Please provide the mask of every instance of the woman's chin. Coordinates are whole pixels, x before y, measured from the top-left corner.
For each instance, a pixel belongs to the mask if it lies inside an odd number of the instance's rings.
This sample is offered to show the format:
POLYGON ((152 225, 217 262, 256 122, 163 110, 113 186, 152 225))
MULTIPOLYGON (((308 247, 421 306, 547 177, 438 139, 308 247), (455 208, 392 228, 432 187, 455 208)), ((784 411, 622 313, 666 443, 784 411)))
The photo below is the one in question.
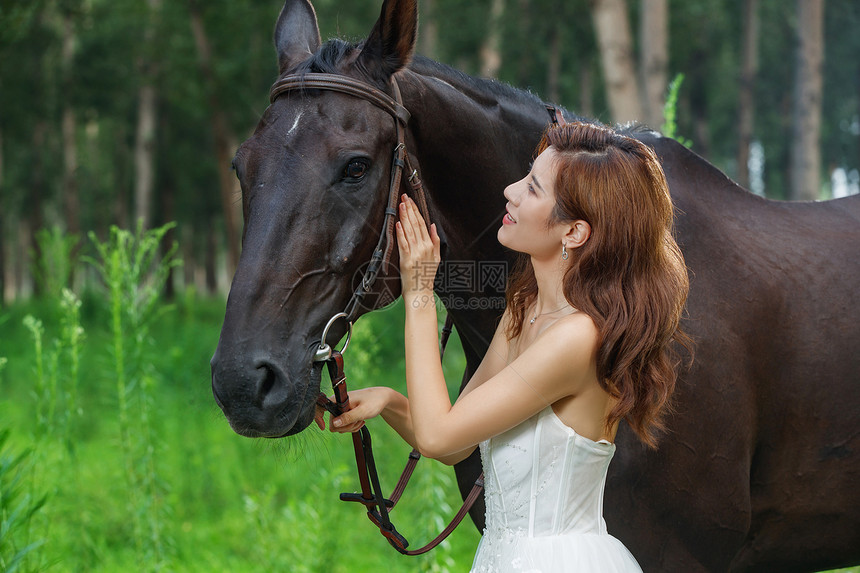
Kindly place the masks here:
POLYGON ((506 227, 504 224, 497 230, 497 240, 502 246, 509 247, 506 241, 506 227))

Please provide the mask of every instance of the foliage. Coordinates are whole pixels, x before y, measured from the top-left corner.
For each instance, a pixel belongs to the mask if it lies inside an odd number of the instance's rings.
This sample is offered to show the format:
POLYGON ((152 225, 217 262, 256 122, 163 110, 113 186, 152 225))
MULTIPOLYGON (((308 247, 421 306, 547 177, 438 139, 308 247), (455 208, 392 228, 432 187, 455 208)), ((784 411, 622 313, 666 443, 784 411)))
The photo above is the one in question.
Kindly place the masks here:
POLYGON ((678 135, 677 130, 677 101, 681 85, 684 79, 684 74, 677 74, 673 80, 669 83, 664 109, 664 122, 661 128, 663 135, 670 138, 674 138, 682 144, 688 147, 692 147, 692 142, 678 135))
POLYGON ((91 237, 100 258, 92 261, 102 275, 108 290, 108 301, 110 309, 113 361, 118 407, 119 431, 129 493, 128 504, 134 519, 134 537, 139 559, 154 570, 161 569, 166 561, 168 540, 164 537, 162 523, 165 511, 166 485, 159 477, 156 465, 158 446, 154 436, 151 417, 153 388, 156 381, 154 372, 146 357, 146 347, 151 341, 149 334, 150 323, 166 308, 159 306, 161 293, 171 268, 181 263, 175 257, 176 245, 159 257, 159 249, 165 234, 175 225, 169 224, 145 232, 140 221, 134 233, 113 226, 108 240, 101 242, 91 233, 91 237))
MULTIPOLYGON (((134 151, 142 61, 153 61, 159 120, 154 141, 156 174, 155 221, 177 220, 189 264, 217 259, 206 250, 225 248, 219 230, 221 208, 213 190, 218 188, 218 166, 213 149, 212 105, 217 101, 237 142, 248 136, 266 108, 268 88, 277 73, 271 32, 283 0, 246 3, 217 0, 198 3, 213 52, 215 93, 207 93, 190 25, 189 2, 162 2, 152 42, 144 42, 148 3, 141 0, 6 0, 0 8, 0 126, 2 166, 2 242, 16 244, 32 230, 63 224, 65 196, 62 117, 70 109, 76 119, 77 168, 74 173, 81 196, 81 227, 105 237, 111 224, 126 225, 133 209, 134 151), (74 53, 69 69, 63 67, 64 34, 72 31, 74 53)), ((685 87, 675 106, 677 130, 690 136, 698 153, 733 175, 735 157, 740 53, 741 3, 736 0, 693 0, 670 4, 669 70, 685 73, 685 87)), ((551 39, 557 33, 562 47, 558 102, 572 111, 609 121, 587 0, 520 0, 507 3, 502 23, 500 79, 547 97, 551 39)), ((760 64, 756 87, 755 137, 765 152, 766 192, 772 197, 781 197, 788 165, 790 107, 795 27, 793 3, 768 0, 760 2, 760 64)), ((860 4, 853 0, 830 0, 826 7, 822 146, 824 165, 860 168, 860 93, 856 88, 860 4)), ((480 50, 486 36, 491 0, 421 2, 420 38, 436 20, 438 37, 432 56, 472 74, 481 74, 480 50)), ((378 15, 381 0, 315 0, 323 40, 337 35, 356 40, 366 35, 378 15)), ((632 19, 638 18, 639 2, 628 2, 632 19)), ((62 279, 62 271, 43 279, 62 279)), ((17 251, 26 254, 32 243, 17 251)))
MULTIPOLYGON (((170 542, 164 553, 162 567, 174 571, 377 571, 401 572, 463 570, 471 563, 478 535, 471 523, 464 523, 445 546, 417 559, 397 555, 368 521, 360 507, 338 501, 338 493, 358 488, 350 437, 311 429, 290 439, 271 442, 244 439, 233 433, 213 402, 208 380, 208 366, 224 310, 224 301, 202 299, 189 291, 166 313, 160 300, 148 325, 150 339, 159 341, 143 347, 143 360, 149 364, 153 377, 149 423, 157 477, 164 488, 153 493, 136 493, 129 482, 119 429, 113 350, 113 333, 109 296, 84 296, 81 314, 88 337, 81 361, 81 407, 85 413, 76 432, 75 456, 70 456, 58 436, 47 435, 40 439, 37 452, 42 468, 29 481, 52 496, 31 527, 34 538, 45 540, 38 563, 54 563, 51 571, 139 571, 155 561, 142 561, 138 550, 131 499, 163 505, 158 517, 162 539, 170 542), (336 539, 343 548, 336 557, 331 550, 336 539)), ((402 304, 359 320, 347 356, 349 383, 352 388, 383 384, 403 389, 402 304)), ((39 403, 29 390, 34 348, 20 317, 27 315, 42 316, 46 348, 60 325, 52 306, 36 302, 12 307, 0 337, 11 358, 0 403, 0 416, 15 427, 28 428, 39 403)), ((449 520, 460 501, 451 469, 429 460, 422 460, 395 513, 396 524, 415 545, 435 536, 437 523, 449 520)), ((392 488, 410 449, 382 421, 371 421, 383 488, 392 488)), ((465 362, 455 335, 446 357, 446 371, 453 393, 465 362)), ((136 334, 128 327, 123 329, 124 347, 132 347, 136 334)), ((33 448, 36 436, 17 441, 33 448)))
POLYGON ((32 472, 33 449, 28 449, 16 454, 11 451, 9 446, 10 430, 0 428, 0 570, 6 573, 12 573, 16 571, 37 571, 36 567, 27 567, 24 560, 44 544, 44 539, 35 539, 32 530, 32 522, 35 515, 45 505, 46 496, 33 495, 32 486, 25 480, 32 472))

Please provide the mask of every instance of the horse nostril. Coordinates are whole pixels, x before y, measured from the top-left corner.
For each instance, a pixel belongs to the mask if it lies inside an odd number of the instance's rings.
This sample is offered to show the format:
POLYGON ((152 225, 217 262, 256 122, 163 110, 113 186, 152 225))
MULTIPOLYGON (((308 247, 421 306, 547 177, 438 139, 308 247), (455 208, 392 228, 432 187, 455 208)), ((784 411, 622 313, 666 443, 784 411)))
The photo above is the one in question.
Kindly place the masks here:
POLYGON ((277 381, 277 376, 273 369, 267 365, 264 365, 257 368, 263 371, 263 377, 258 388, 258 399, 261 406, 265 404, 266 398, 269 396, 277 381))

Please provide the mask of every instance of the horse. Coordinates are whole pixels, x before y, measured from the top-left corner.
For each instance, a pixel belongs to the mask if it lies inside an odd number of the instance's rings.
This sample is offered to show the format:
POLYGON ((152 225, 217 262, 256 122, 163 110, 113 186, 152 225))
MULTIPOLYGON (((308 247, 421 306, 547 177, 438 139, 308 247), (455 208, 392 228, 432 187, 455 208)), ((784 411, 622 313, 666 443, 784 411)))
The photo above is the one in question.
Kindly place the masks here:
MULTIPOLYGON (((628 132, 652 147, 660 158, 676 210, 676 235, 688 265, 691 287, 683 326, 695 341, 695 360, 680 373, 669 428, 658 449, 649 451, 622 423, 606 486, 604 514, 610 532, 623 541, 646 571, 814 571, 860 563, 860 310, 860 197, 808 203, 775 202, 752 195, 694 152, 652 130, 634 129, 628 132)), ((241 185, 244 222, 241 257, 229 293, 221 335, 211 363, 213 395, 234 430, 242 436, 280 438, 302 432, 313 420, 323 366, 313 358, 319 346, 347 334, 344 321, 333 322, 327 339, 320 338, 327 321, 347 305, 384 225, 396 124, 380 106, 343 92, 308 88, 282 93, 265 111, 253 135, 238 148, 233 164, 241 185)), ((497 272, 475 277, 466 289, 452 277, 435 283, 461 336, 467 363, 463 384, 479 364, 503 309, 503 282, 496 275, 513 261, 494 237, 504 211, 503 188, 526 174, 537 142, 549 122, 546 103, 533 94, 490 80, 474 78, 416 54, 417 0, 385 0, 376 23, 364 42, 321 41, 315 12, 309 0, 286 0, 274 30, 280 77, 317 72, 347 77, 391 95, 394 77, 410 117, 405 130, 405 146, 425 185, 428 214, 443 234, 444 267, 469 264, 492 263, 497 272)), ((378 285, 354 310, 353 319, 391 302, 399 293, 396 248, 392 259, 380 267, 378 285)), ((465 494, 481 467, 477 453, 456 467, 458 485, 465 494)), ((484 508, 480 502, 471 511, 472 520, 482 529, 484 508)), ((401 192, 412 193, 404 176, 401 192)))

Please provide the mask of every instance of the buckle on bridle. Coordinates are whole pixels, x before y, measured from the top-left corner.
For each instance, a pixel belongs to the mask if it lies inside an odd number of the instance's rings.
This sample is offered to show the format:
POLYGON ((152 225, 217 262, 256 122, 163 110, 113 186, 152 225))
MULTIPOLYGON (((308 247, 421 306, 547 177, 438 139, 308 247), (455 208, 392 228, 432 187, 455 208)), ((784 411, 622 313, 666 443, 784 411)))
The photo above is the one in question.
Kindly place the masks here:
MULTIPOLYGON (((347 318, 347 313, 341 312, 331 317, 324 328, 319 345, 314 355, 314 362, 326 362, 332 355, 332 348, 326 342, 328 331, 335 321, 341 318, 347 318)), ((353 323, 347 319, 347 336, 343 346, 339 352, 342 354, 348 346, 351 338, 353 323)))

